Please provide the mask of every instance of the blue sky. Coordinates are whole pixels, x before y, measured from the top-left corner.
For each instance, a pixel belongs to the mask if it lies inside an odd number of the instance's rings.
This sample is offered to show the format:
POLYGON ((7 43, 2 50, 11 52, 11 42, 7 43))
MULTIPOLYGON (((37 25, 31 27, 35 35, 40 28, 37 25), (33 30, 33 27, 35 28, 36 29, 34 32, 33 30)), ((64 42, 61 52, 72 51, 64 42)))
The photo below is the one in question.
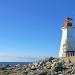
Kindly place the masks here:
POLYGON ((70 16, 75 20, 75 1, 73 0, 0 0, 0 61, 30 61, 30 59, 32 59, 42 57, 56 56, 57 57, 59 52, 61 37, 61 32, 60 28, 63 26, 64 20, 65 17, 70 16))

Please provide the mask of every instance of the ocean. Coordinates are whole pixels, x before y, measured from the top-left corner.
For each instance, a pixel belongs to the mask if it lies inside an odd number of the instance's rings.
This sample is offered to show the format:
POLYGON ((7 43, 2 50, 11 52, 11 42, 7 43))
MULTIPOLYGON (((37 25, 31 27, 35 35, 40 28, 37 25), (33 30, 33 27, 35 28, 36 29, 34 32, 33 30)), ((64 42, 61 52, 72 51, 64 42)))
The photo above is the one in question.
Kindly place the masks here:
POLYGON ((15 65, 19 64, 22 65, 27 64, 31 64, 33 62, 0 62, 0 65, 6 65, 10 64, 11 65, 15 65))

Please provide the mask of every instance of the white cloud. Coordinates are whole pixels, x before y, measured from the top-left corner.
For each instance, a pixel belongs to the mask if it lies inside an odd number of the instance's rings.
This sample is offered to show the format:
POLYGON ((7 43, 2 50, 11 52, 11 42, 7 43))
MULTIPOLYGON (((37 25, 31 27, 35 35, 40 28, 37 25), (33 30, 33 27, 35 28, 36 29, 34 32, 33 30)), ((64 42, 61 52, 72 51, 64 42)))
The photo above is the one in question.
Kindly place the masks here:
POLYGON ((6 55, 0 55, 0 62, 26 62, 27 60, 27 62, 31 61, 35 61, 39 59, 38 58, 32 57, 19 56, 6 55))

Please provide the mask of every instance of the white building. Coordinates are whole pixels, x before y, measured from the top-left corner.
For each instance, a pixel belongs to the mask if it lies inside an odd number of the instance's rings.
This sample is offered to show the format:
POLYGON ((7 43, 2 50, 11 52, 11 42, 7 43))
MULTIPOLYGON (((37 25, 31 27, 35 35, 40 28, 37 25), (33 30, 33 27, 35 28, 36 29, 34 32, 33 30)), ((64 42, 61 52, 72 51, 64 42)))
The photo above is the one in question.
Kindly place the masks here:
POLYGON ((65 18, 64 22, 64 26, 62 28, 62 35, 61 44, 60 48, 59 57, 66 57, 71 56, 75 56, 75 41, 74 32, 75 28, 72 24, 72 18, 68 18, 70 17, 66 18, 65 18))

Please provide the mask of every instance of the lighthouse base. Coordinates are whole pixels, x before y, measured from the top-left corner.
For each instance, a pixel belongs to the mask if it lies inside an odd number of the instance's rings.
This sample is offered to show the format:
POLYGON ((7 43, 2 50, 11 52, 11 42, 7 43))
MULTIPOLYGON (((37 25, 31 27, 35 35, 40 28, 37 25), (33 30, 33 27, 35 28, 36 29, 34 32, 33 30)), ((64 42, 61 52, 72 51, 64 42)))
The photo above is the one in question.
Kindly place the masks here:
POLYGON ((64 57, 75 56, 75 51, 64 51, 62 57, 64 57))
POLYGON ((62 57, 58 58, 61 59, 63 61, 64 59, 65 63, 68 59, 69 60, 73 63, 75 64, 75 56, 72 56, 68 57, 62 57))

